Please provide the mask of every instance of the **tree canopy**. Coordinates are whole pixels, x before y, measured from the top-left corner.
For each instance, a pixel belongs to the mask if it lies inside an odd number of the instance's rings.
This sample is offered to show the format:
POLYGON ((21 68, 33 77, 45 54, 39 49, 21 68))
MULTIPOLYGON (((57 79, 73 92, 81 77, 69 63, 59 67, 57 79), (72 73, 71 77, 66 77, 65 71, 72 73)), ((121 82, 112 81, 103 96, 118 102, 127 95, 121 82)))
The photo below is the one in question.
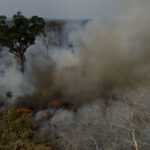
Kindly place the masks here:
POLYGON ((24 72, 25 53, 28 47, 34 44, 35 40, 37 35, 43 34, 44 36, 44 32, 45 22, 43 18, 37 16, 33 16, 30 18, 26 18, 21 12, 17 12, 13 17, 11 21, 8 21, 6 16, 0 16, 0 43, 4 46, 8 47, 10 52, 20 59, 21 66, 21 70, 24 72))

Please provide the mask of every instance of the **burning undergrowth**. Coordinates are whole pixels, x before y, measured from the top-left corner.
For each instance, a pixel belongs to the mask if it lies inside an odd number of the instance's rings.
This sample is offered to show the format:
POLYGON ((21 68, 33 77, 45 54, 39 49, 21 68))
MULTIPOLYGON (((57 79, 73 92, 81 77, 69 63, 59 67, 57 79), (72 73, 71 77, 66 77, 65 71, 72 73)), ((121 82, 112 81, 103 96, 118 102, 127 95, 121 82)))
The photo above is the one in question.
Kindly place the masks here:
MULTIPOLYGON (((15 106, 15 107, 26 108, 33 111, 33 122, 38 126, 37 130, 42 137, 46 140, 50 137, 55 139, 54 145, 55 149, 81 149, 130 149, 133 147, 137 150, 140 148, 145 149, 149 149, 149 142, 150 138, 149 133, 150 123, 149 112, 150 104, 149 100, 150 96, 148 91, 150 87, 150 46, 149 42, 150 36, 149 32, 150 20, 148 15, 150 2, 146 2, 138 6, 138 11, 134 8, 112 22, 107 22, 89 21, 81 30, 72 31, 68 37, 72 46, 63 45, 58 47, 48 46, 48 48, 44 45, 42 37, 37 38, 36 45, 29 48, 26 54, 26 69, 24 75, 19 71, 16 60, 12 55, 8 55, 7 49, 3 49, 1 56, 0 75, 1 103, 1 111, 5 110, 5 108, 15 106), (6 93, 12 91, 13 96, 9 98, 6 93)), ((67 27, 63 29, 67 30, 67 27)))

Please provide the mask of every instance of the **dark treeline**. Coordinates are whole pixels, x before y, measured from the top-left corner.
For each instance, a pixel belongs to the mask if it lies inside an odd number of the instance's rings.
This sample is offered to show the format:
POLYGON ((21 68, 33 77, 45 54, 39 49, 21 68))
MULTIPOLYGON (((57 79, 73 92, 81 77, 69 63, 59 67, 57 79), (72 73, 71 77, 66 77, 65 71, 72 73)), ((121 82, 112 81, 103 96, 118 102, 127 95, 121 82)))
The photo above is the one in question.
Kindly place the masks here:
MULTIPOLYGON (((88 21, 89 20, 75 20, 77 21, 70 20, 64 21, 66 20, 46 20, 46 21, 42 18, 38 16, 32 16, 31 18, 27 18, 20 12, 16 12, 11 19, 6 17, 7 16, 0 16, 0 48, 5 47, 9 48, 9 52, 13 54, 19 59, 21 67, 21 71, 24 72, 24 68, 25 60, 26 60, 25 55, 27 48, 34 44, 35 44, 36 36, 41 35, 48 38, 45 41, 45 42, 47 49, 49 45, 60 46, 62 46, 64 35, 63 29, 64 27, 67 23, 80 22, 81 25, 85 25, 88 21)), ((72 44, 67 45, 72 47, 72 44)))

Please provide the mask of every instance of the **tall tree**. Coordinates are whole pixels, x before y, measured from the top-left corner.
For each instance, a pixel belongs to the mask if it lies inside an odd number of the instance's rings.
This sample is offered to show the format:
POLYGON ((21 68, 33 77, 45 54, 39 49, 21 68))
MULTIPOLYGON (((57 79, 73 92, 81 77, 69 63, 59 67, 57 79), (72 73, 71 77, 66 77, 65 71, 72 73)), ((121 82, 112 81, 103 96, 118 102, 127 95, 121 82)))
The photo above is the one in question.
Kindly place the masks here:
POLYGON ((4 46, 8 47, 10 52, 16 56, 18 58, 19 58, 21 65, 21 71, 24 72, 25 54, 27 48, 33 44, 34 44, 36 37, 37 36, 41 34, 45 35, 44 32, 45 22, 43 18, 37 16, 33 16, 30 18, 26 18, 21 12, 17 12, 17 14, 15 14, 10 22, 8 21, 6 16, 0 16, 0 43, 4 46))

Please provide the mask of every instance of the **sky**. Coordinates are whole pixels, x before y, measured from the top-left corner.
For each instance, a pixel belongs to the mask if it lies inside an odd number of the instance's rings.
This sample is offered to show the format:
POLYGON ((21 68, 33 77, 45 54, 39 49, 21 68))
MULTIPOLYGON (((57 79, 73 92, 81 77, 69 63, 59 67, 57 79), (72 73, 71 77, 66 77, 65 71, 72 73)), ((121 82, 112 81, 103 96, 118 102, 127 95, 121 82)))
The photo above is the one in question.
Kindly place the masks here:
POLYGON ((0 0, 0 15, 5 15, 9 17, 13 17, 11 16, 18 11, 20 11, 27 17, 29 17, 33 15, 37 15, 45 18, 60 19, 90 19, 100 17, 98 16, 103 15, 110 16, 110 14, 114 14, 118 6, 118 1, 120 0, 0 0))

